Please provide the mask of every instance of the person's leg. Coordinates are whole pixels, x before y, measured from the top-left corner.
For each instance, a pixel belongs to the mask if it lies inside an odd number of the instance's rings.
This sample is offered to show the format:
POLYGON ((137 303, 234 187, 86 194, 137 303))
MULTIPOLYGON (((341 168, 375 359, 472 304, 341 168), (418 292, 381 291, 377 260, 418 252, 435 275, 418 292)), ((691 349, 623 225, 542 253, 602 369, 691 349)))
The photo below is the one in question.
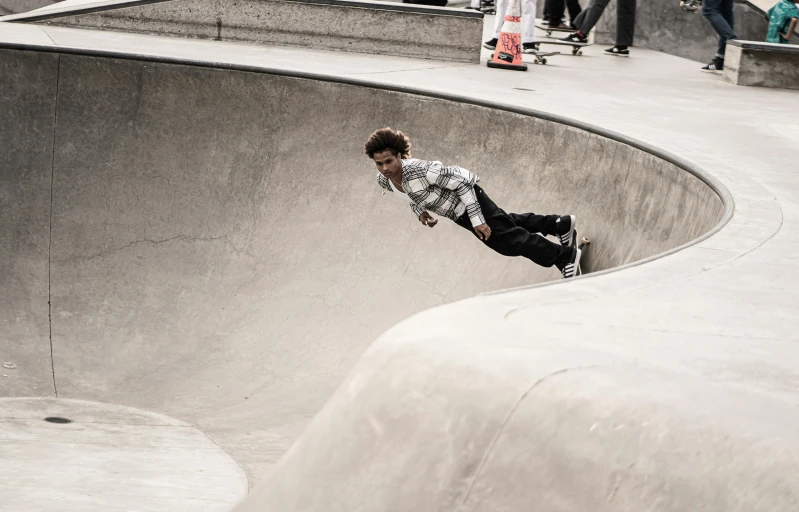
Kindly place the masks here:
POLYGON ((580 23, 577 28, 583 35, 587 36, 601 17, 610 0, 592 0, 590 5, 586 10, 584 17, 581 18, 580 23))
POLYGON ((636 0, 617 0, 617 24, 616 45, 624 47, 632 46, 633 44, 636 15, 636 0))
POLYGON ((719 36, 719 43, 716 58, 723 59, 726 46, 727 39, 736 39, 737 37, 732 27, 722 12, 726 13, 728 6, 731 11, 733 4, 733 0, 704 0, 701 11, 702 15, 719 36))
POLYGON ((494 30, 493 38, 498 39, 500 35, 503 24, 509 0, 496 0, 495 5, 496 12, 494 30))
POLYGON ((582 10, 580 5, 579 0, 566 0, 566 3, 569 14, 570 21, 573 26, 574 24, 574 20, 578 17, 582 10))
POLYGON ((581 25, 584 21, 585 18, 589 11, 591 5, 589 2, 589 6, 582 10, 579 15, 578 15, 573 19, 571 20, 572 24, 576 27, 577 30, 579 30, 581 25))
POLYGON ((535 18, 536 14, 537 0, 523 0, 522 7, 522 40, 523 44, 530 44, 535 42, 535 18))
POLYGON ((734 11, 734 0, 723 0, 721 7, 721 13, 724 18, 727 22, 732 32, 725 40, 724 48, 720 48, 719 52, 722 59, 726 51, 726 43, 728 39, 737 39, 737 35, 735 34, 734 11))
MULTIPOLYGON (((541 266, 548 267, 557 264, 564 264, 572 255, 572 248, 554 243, 540 235, 532 234, 522 226, 516 225, 511 217, 503 210, 496 205, 479 186, 475 186, 475 192, 486 222, 491 229, 491 236, 483 243, 493 250, 506 256, 522 256, 541 266)), ((474 233, 468 217, 464 215, 455 222, 474 233)))
POLYGON ((557 235, 555 227, 556 223, 560 216, 556 215, 540 215, 532 213, 517 214, 513 213, 507 214, 515 224, 523 228, 532 234, 539 233, 543 235, 557 235))
POLYGON ((564 0, 550 0, 549 7, 549 11, 548 26, 553 27, 561 26, 560 25, 564 16, 565 8, 564 0))

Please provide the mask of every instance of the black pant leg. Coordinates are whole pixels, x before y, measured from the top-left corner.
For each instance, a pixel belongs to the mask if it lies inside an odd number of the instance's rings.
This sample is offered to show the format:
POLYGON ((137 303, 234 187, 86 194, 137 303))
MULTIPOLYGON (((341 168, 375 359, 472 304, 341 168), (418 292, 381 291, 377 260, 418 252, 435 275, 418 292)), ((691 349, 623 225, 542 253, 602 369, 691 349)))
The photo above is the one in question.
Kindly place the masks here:
POLYGON ((540 215, 532 213, 518 214, 510 213, 509 216, 516 225, 522 227, 532 234, 539 233, 546 235, 558 235, 555 231, 555 223, 559 217, 558 215, 540 215))
POLYGON ((580 5, 579 0, 566 0, 566 3, 569 14, 570 21, 573 23, 582 10, 580 5))
POLYGON ((637 0, 617 0, 617 21, 616 44, 624 46, 633 46, 636 17, 637 0))
POLYGON ((548 26, 558 26, 561 22, 564 16, 565 8, 564 0, 549 0, 549 17, 548 26))
MULTIPOLYGON (((491 236, 483 243, 493 250, 503 255, 512 257, 521 256, 526 258, 541 266, 550 267, 563 255, 566 249, 542 236, 531 233, 524 227, 516 224, 511 216, 495 204, 479 186, 475 186, 476 195, 487 224, 491 229, 491 236)), ((476 235, 467 215, 464 215, 456 221, 461 226, 471 231, 476 235)))

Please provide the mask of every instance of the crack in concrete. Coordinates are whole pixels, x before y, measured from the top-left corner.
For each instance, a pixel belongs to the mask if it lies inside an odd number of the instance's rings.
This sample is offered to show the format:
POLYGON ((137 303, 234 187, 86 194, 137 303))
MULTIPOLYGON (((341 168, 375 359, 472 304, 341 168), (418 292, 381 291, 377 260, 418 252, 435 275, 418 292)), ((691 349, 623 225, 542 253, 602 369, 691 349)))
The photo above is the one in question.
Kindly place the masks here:
POLYGON ((214 242, 215 241, 223 241, 227 244, 237 253, 242 254, 242 253, 254 258, 251 254, 247 253, 245 249, 240 249, 236 247, 226 234, 218 237, 192 237, 185 235, 177 235, 165 239, 157 240, 147 239, 149 238, 138 239, 124 246, 102 251, 98 253, 87 256, 77 256, 56 260, 57 263, 79 260, 87 261, 101 257, 111 253, 118 252, 142 243, 147 243, 157 245, 177 240, 214 242))
POLYGON ((60 75, 60 69, 61 59, 59 55, 57 62, 56 71, 54 117, 52 139, 51 178, 49 223, 48 230, 48 298, 47 302, 48 308, 48 333, 50 349, 51 370, 53 383, 54 394, 58 398, 58 392, 55 372, 53 342, 52 311, 52 236, 53 216, 54 194, 54 183, 56 143, 57 121, 60 75))
POLYGON ((464 506, 470 496, 484 466, 499 440, 505 428, 508 424, 523 401, 540 385, 552 377, 576 370, 592 369, 610 366, 609 364, 597 365, 589 365, 570 367, 555 370, 543 376, 534 382, 517 400, 513 405, 491 441, 474 473, 474 476, 460 504, 464 506))

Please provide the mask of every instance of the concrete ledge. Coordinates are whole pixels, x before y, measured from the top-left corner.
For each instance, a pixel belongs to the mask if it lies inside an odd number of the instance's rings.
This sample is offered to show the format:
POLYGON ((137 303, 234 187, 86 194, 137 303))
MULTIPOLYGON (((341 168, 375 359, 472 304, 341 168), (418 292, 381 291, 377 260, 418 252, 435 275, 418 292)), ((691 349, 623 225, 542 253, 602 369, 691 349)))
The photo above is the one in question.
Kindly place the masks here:
POLYGON ((723 76, 726 81, 738 85, 794 89, 799 89, 799 46, 750 41, 730 41, 727 45, 724 71, 723 76))
POLYGON ((465 10, 354 0, 339 1, 327 0, 261 0, 231 4, 216 0, 124 0, 112 2, 96 2, 70 8, 56 6, 42 11, 3 18, 4 21, 36 21, 59 25, 227 41, 242 41, 262 44, 281 45, 462 62, 479 63, 483 13, 465 10))

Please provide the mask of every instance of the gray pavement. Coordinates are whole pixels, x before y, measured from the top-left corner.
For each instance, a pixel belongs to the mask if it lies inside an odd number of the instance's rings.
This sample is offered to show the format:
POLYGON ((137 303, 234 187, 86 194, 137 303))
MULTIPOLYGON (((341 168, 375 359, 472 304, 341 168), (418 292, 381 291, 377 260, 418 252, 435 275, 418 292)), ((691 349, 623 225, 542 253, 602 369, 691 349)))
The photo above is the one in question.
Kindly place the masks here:
MULTIPOLYGON (((677 169, 648 157, 635 161, 615 197, 608 193, 618 167, 604 139, 512 113, 319 82, 104 58, 60 56, 54 165, 32 144, 30 169, 43 169, 33 193, 23 232, 26 267, 14 274, 16 300, 5 304, 4 330, 3 347, 19 365, 6 382, 6 396, 49 396, 54 377, 61 396, 123 404, 170 415, 202 430, 247 469, 253 483, 262 483, 240 510, 516 510, 534 500, 542 510, 641 510, 655 503, 659 510, 792 510, 797 500, 796 362, 796 203, 799 181, 786 167, 799 149, 799 130, 783 115, 798 93, 736 87, 698 72, 695 62, 637 49, 629 60, 606 58, 593 46, 584 57, 560 56, 523 74, 472 66, 16 25, 0 32, 2 39, 67 48, 166 56, 351 78, 533 109, 597 125, 676 154, 712 175, 731 196, 734 216, 712 236, 663 258, 567 283, 529 287, 557 276, 489 254, 450 225, 423 231, 393 198, 382 198, 372 184, 369 162, 357 154, 365 133, 386 122, 410 131, 418 156, 434 155, 475 169, 493 195, 511 208, 574 209, 610 267, 683 243, 662 235, 642 242, 649 230, 620 230, 612 202, 658 199, 625 220, 674 227, 669 236, 695 237, 723 218, 723 210, 691 214, 717 200, 680 201, 665 209, 675 192, 652 195, 663 185, 695 194, 705 188, 673 182, 677 169), (641 196, 623 194, 628 182, 656 177, 662 183, 641 196), (310 119, 318 127, 325 152, 302 143, 310 119), (337 177, 344 169, 348 186, 319 184, 319 176, 337 177), (571 189, 598 169, 609 178, 571 189), (52 336, 46 316, 48 295, 52 301, 52 336), (57 177, 50 200, 47 173, 57 177), (521 289, 475 296, 516 285, 521 289)), ((44 98, 53 98, 52 57, 30 52, 22 69, 38 71, 44 98)), ((31 133, 52 141, 53 119, 29 86, 30 101, 43 109, 31 133)))
POLYGON ((180 510, 219 512, 228 510, 247 493, 247 480, 241 467, 201 432, 187 424, 159 414, 116 405, 76 400, 48 398, 0 398, 0 488, 2 492, 1 511, 87 510, 161 512, 180 510))

